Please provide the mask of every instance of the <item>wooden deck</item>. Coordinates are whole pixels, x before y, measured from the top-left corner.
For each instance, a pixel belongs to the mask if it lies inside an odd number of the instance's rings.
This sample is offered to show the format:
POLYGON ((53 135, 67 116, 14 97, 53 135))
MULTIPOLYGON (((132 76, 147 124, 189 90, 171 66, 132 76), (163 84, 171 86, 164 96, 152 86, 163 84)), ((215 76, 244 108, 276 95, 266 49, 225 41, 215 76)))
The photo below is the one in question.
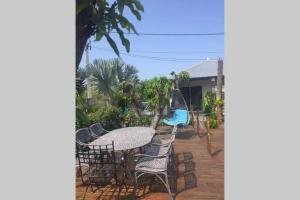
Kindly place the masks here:
MULTIPOLYGON (((182 130, 180 129, 176 137, 174 148, 178 159, 178 164, 177 168, 179 173, 177 179, 171 177, 170 180, 172 187, 174 199, 179 200, 183 200, 187 199, 192 200, 224 200, 224 131, 223 127, 216 129, 210 129, 213 135, 212 142, 212 148, 214 155, 210 156, 208 153, 206 143, 206 136, 200 137, 194 133, 194 129, 192 128, 182 130)), ((147 185, 147 183, 137 191, 138 195, 138 199, 155 200, 164 200, 168 199, 168 195, 163 186, 160 182, 151 180, 147 185)), ((132 193, 133 189, 129 188, 127 191, 124 187, 120 193, 117 187, 105 187, 94 193, 90 191, 87 193, 86 200, 102 199, 132 199, 132 193)), ((86 187, 82 185, 80 178, 77 178, 76 183, 76 199, 82 199, 86 187)))

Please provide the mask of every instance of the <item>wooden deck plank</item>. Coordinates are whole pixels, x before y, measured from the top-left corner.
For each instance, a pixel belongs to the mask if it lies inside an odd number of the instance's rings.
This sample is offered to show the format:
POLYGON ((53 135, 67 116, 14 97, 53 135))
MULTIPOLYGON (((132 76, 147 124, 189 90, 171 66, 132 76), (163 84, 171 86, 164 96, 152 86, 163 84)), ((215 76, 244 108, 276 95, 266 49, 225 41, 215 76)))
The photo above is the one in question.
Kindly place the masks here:
MULTIPOLYGON (((200 137, 195 134, 192 128, 181 130, 177 134, 174 146, 175 152, 178 156, 179 163, 178 168, 179 176, 176 181, 177 191, 175 195, 175 200, 182 200, 186 199, 193 200, 224 200, 224 127, 219 127, 221 128, 211 130, 213 136, 212 141, 213 152, 217 152, 214 156, 210 156, 207 151, 206 142, 206 137, 200 137), (191 162, 187 161, 192 157, 191 162), (183 162, 185 158, 187 162, 183 162)), ((139 199, 154 200, 163 200, 168 199, 168 195, 160 184, 155 182, 151 187, 148 186, 138 191, 139 199), (162 189, 162 191, 157 191, 157 188, 162 189)), ((86 200, 93 200, 100 196, 100 199, 108 200, 118 199, 117 196, 119 192, 118 188, 108 188, 103 188, 94 193, 89 191, 86 196, 86 200)), ((82 199, 86 187, 82 185, 80 178, 77 178, 76 183, 76 199, 82 199)), ((124 188, 120 194, 120 199, 131 199, 131 195, 132 188, 126 192, 124 188)))

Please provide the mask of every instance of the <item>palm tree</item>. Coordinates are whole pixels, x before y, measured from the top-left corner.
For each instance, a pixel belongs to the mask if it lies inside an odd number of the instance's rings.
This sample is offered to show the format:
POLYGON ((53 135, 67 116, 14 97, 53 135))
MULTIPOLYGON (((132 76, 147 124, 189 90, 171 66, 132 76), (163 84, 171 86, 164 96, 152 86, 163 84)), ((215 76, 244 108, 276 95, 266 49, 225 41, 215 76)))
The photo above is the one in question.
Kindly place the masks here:
POLYGON ((123 61, 119 59, 103 60, 96 59, 94 62, 86 67, 87 74, 89 75, 91 83, 96 86, 98 92, 104 94, 102 95, 108 96, 112 104, 115 104, 115 94, 120 84, 124 84, 125 85, 130 84, 134 84, 138 82, 137 70, 134 66, 130 65, 126 65, 123 61))
POLYGON ((92 85, 96 86, 98 92, 103 94, 108 97, 112 100, 117 81, 116 78, 116 72, 112 65, 112 63, 104 60, 94 60, 94 62, 86 67, 87 75, 88 73, 89 78, 88 78, 92 85))
POLYGON ((86 71, 82 68, 78 68, 76 72, 76 92, 78 93, 82 93, 85 88, 85 87, 86 71))

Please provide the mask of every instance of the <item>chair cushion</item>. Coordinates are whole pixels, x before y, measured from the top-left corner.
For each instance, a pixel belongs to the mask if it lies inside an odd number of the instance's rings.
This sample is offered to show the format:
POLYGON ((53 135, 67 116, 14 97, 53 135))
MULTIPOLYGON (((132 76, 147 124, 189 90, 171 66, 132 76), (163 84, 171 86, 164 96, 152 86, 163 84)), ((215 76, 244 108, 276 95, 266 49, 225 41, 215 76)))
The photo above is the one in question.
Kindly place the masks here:
POLYGON ((164 123, 170 126, 175 126, 176 125, 175 121, 172 120, 174 119, 164 119, 163 122, 164 123))
POLYGON ((153 137, 152 142, 153 143, 160 144, 164 145, 169 143, 171 142, 173 138, 172 139, 172 135, 157 135, 153 137))
POLYGON ((158 158, 142 157, 138 162, 135 168, 136 171, 142 171, 155 172, 159 172, 166 171, 167 169, 167 157, 158 158))
POLYGON ((171 126, 175 126, 179 124, 182 124, 187 125, 189 120, 188 114, 188 110, 176 109, 174 113, 172 118, 168 119, 164 119, 163 122, 168 125, 171 126))
POLYGON ((152 156, 160 156, 164 155, 169 151, 170 147, 170 145, 166 146, 156 146, 152 145, 148 147, 148 149, 147 147, 145 152, 144 154, 152 156))
MULTIPOLYGON (((138 170, 142 171, 159 172, 164 171, 168 168, 167 167, 168 156, 166 155, 166 156, 159 158, 145 157, 141 157, 138 161, 135 169, 138 170)), ((155 156, 164 155, 167 154, 170 148, 170 146, 151 146, 146 150, 145 154, 148 155, 155 156)))

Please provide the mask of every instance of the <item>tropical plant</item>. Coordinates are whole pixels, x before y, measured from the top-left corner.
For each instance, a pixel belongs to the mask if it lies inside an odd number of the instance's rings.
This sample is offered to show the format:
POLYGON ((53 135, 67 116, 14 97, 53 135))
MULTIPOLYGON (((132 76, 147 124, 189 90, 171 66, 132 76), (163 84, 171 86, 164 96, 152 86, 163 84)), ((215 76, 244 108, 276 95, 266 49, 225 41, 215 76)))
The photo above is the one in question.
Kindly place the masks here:
POLYGON ((216 106, 216 97, 215 93, 209 91, 205 93, 204 100, 204 112, 210 119, 210 128, 217 128, 217 123, 216 106))
POLYGON ((189 81, 190 80, 190 76, 188 72, 186 71, 181 71, 178 75, 179 80, 182 81, 189 81))
POLYGON ((81 68, 78 68, 76 71, 76 113, 76 129, 81 128, 89 124, 89 122, 87 114, 87 107, 84 101, 84 97, 86 89, 85 82, 85 70, 81 68))
POLYGON ((205 101, 203 101, 204 107, 204 113, 208 115, 209 115, 215 112, 215 93, 214 93, 210 91, 206 92, 206 93, 203 100, 205 101))
POLYGON ((105 37, 110 45, 119 57, 119 51, 114 41, 110 36, 111 31, 116 31, 120 38, 123 46, 125 46, 127 52, 131 51, 130 50, 130 43, 128 39, 124 35, 124 30, 130 32, 132 31, 136 34, 138 34, 133 25, 124 15, 124 8, 128 8, 131 12, 137 19, 137 20, 141 20, 141 12, 144 12, 144 8, 139 0, 115 0, 111 1, 105 0, 76 0, 76 69, 78 68, 83 52, 87 42, 90 37, 95 36, 95 40, 98 41, 105 37))
POLYGON ((128 110, 126 116, 125 114, 125 118, 127 122, 127 124, 126 125, 130 127, 131 126, 149 126, 151 125, 152 117, 150 116, 144 116, 138 117, 135 115, 135 111, 131 110, 128 110))
POLYGON ((122 61, 119 59, 114 59, 110 61, 112 62, 112 64, 114 67, 116 71, 117 78, 119 83, 137 83, 139 80, 137 75, 138 71, 134 66, 126 64, 122 61))
POLYGON ((81 68, 78 68, 76 71, 76 92, 78 93, 82 93, 84 91, 85 87, 86 72, 85 69, 81 68))
POLYGON ((89 122, 91 124, 98 122, 102 122, 101 123, 105 129, 110 130, 117 129, 115 128, 120 128, 124 117, 121 110, 117 107, 111 105, 107 105, 109 106, 99 108, 99 109, 94 112, 88 114, 89 122))
POLYGON ((103 94, 107 96, 111 99, 113 99, 114 92, 116 88, 117 84, 116 75, 116 71, 111 62, 104 60, 94 60, 94 62, 86 67, 87 73, 89 76, 89 80, 93 86, 94 85, 95 85, 98 92, 103 94))
POLYGON ((110 60, 94 60, 94 62, 86 67, 86 71, 90 78, 89 79, 93 85, 95 85, 99 93, 108 96, 112 104, 117 105, 117 100, 118 91, 123 87, 129 88, 134 86, 138 81, 136 68, 130 65, 126 65, 124 62, 119 59, 114 59, 110 60))
POLYGON ((82 94, 77 92, 76 95, 76 128, 77 129, 85 127, 89 125, 88 111, 87 106, 84 101, 82 94))
POLYGON ((219 106, 223 106, 224 104, 224 99, 217 99, 215 103, 215 104, 219 106))
POLYGON ((167 78, 163 76, 161 77, 155 77, 146 81, 142 82, 141 91, 143 95, 144 98, 148 101, 150 106, 155 112, 155 116, 152 123, 152 126, 156 129, 162 116, 164 108, 169 104, 169 96, 172 86, 172 81, 167 78))
POLYGON ((122 82, 119 86, 119 87, 116 93, 116 99, 118 102, 118 106, 120 106, 125 113, 129 108, 133 110, 135 114, 136 117, 141 117, 141 108, 142 106, 140 104, 141 97, 140 88, 141 85, 138 83, 122 82))

